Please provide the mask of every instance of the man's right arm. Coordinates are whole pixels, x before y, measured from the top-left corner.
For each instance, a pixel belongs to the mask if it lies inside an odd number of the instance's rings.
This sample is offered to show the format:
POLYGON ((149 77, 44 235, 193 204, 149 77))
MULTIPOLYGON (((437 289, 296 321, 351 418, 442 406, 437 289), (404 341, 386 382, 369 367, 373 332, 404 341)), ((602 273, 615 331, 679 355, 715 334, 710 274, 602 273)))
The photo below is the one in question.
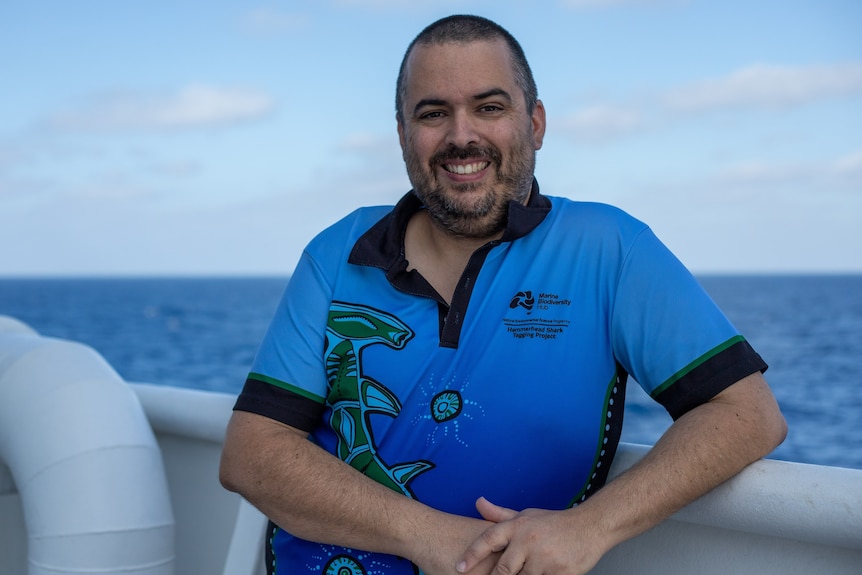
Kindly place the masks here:
MULTIPOLYGON (((410 559, 428 574, 455 574, 454 566, 463 550, 491 524, 480 520, 443 513, 393 491, 372 480, 309 441, 305 432, 259 415, 235 410, 228 426, 220 467, 220 479, 225 488, 240 494, 278 525, 295 536, 316 542, 390 554, 410 559)), ((494 566, 494 559, 487 562, 487 572, 494 566)))

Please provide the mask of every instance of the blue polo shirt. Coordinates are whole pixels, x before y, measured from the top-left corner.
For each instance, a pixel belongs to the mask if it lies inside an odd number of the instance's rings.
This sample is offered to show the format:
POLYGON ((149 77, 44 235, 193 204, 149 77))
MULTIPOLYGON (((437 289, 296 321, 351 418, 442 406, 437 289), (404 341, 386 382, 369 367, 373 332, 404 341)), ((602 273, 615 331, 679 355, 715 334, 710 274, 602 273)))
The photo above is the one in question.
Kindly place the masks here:
MULTIPOLYGON (((361 208, 318 235, 305 250, 259 350, 235 409, 255 412, 310 432, 311 441, 395 491, 447 512, 476 517, 474 502, 480 495, 514 510, 529 507, 559 509, 578 504, 603 485, 621 434, 626 380, 630 375, 675 418, 706 401, 726 387, 766 366, 689 273, 644 224, 612 206, 543 196, 535 183, 527 206, 511 202, 505 235, 474 252, 449 306, 417 271, 408 271, 402 242, 409 218, 423 206, 411 192, 394 207, 361 208)), ((347 567, 357 572, 411 573, 415 567, 403 559, 302 541, 275 527, 268 543, 273 573, 325 572, 347 567)))

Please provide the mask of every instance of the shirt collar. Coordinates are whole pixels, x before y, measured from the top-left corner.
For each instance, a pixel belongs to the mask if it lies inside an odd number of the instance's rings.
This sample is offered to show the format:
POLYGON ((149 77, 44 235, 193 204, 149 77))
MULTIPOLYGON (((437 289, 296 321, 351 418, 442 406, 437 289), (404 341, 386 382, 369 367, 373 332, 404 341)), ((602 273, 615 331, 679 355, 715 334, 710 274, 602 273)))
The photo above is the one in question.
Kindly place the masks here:
MULTIPOLYGON (((348 261, 352 264, 376 267, 383 269, 390 273, 406 270, 407 262, 404 256, 404 241, 407 225, 413 214, 424 207, 412 190, 403 196, 390 213, 380 220, 358 239, 351 252, 348 261)), ((513 201, 509 202, 507 226, 500 241, 505 242, 513 241, 526 235, 541 223, 550 211, 552 202, 540 193, 537 181, 533 179, 530 195, 526 205, 513 201)))

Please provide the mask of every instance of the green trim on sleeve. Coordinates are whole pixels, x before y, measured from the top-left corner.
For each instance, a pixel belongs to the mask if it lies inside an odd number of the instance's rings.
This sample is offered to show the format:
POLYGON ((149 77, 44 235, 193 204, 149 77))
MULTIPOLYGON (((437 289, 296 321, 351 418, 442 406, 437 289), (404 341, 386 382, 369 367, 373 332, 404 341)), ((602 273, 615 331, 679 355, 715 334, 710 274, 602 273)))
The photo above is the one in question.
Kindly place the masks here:
POLYGON ((745 338, 741 335, 737 335, 705 353, 684 367, 652 391, 650 395, 654 400, 663 392, 672 385, 684 377, 696 368, 704 363, 737 343, 744 342, 745 338))
POLYGON ((301 396, 320 404, 325 404, 325 398, 317 395, 295 386, 262 374, 251 372, 248 377, 259 381, 273 385, 277 387, 301 396))

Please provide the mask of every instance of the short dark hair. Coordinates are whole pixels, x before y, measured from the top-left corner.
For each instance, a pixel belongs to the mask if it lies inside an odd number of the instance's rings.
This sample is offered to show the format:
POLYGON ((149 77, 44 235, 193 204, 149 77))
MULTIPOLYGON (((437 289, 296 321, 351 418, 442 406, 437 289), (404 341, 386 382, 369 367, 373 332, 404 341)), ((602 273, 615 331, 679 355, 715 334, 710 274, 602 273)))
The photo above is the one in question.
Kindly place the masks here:
POLYGON ((516 84, 522 89, 527 107, 527 111, 531 114, 536 105, 538 97, 536 84, 524 52, 517 40, 504 28, 492 21, 479 16, 469 15, 452 15, 433 22, 417 35, 408 47, 401 62, 396 87, 395 107, 398 121, 404 123, 403 105, 406 89, 405 83, 406 63, 415 45, 427 45, 502 40, 506 43, 512 58, 516 84))

